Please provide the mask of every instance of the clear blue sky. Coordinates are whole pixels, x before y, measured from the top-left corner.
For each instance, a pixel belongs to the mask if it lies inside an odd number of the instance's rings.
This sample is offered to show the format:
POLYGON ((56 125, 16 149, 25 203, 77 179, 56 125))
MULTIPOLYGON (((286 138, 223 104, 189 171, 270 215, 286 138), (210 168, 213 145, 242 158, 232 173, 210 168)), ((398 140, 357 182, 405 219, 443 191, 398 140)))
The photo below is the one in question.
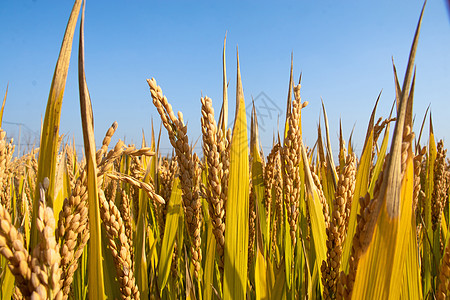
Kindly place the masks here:
MULTIPOLYGON (((239 49, 242 77, 246 102, 264 92, 284 114, 289 75, 290 55, 294 52, 294 72, 296 80, 302 71, 302 98, 311 104, 302 112, 304 140, 311 147, 316 139, 322 97, 327 108, 333 144, 337 145, 340 117, 346 138, 356 122, 354 141, 357 149, 362 147, 369 116, 379 92, 383 90, 377 116, 387 117, 394 97, 394 89, 391 56, 395 60, 401 81, 404 74, 410 47, 423 1, 244 1, 240 2, 198 1, 89 1, 86 5, 85 40, 86 72, 93 105, 97 145, 101 143, 104 134, 113 121, 120 123, 115 137, 140 144, 142 129, 149 138, 151 117, 159 129, 159 117, 152 103, 146 78, 155 77, 175 110, 181 110, 188 125, 188 133, 192 142, 200 138, 200 95, 211 96, 217 115, 222 97, 222 48, 224 35, 227 31, 227 73, 229 80, 230 116, 234 115, 236 68, 236 45, 239 49)), ((22 124, 22 143, 33 140, 44 114, 53 73, 67 21, 73 1, 22 1, 4 0, 0 5, 0 92, 2 99, 8 82, 9 91, 3 120, 22 124)), ((450 22, 445 0, 429 0, 425 12, 416 60, 417 70, 415 97, 416 131, 430 102, 436 138, 449 138, 450 56, 450 22)), ((79 109, 76 52, 78 41, 76 36, 62 110, 60 132, 75 138, 76 144, 82 145, 81 123, 79 109)), ((272 134, 277 128, 277 115, 260 117, 264 123, 261 136, 266 154, 272 141, 272 134)), ((17 138, 18 125, 3 124, 8 134, 17 138)), ((164 133, 162 147, 167 151, 169 144, 164 133)))

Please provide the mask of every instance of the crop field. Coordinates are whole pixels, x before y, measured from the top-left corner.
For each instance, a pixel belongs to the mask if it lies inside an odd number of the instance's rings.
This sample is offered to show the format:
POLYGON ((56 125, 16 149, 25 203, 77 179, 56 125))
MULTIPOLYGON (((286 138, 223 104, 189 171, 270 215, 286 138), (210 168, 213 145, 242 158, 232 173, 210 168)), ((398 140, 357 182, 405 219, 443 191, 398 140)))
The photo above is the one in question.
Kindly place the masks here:
POLYGON ((8 94, 6 89, 0 114, 0 299, 450 299, 450 207, 449 203, 450 165, 443 142, 435 139, 431 117, 426 111, 423 120, 414 119, 415 57, 424 7, 419 19, 403 81, 399 80, 396 68, 393 64, 396 99, 388 116, 376 117, 377 101, 369 118, 363 151, 356 154, 350 137, 347 141, 340 130, 338 154, 332 152, 326 108, 322 103, 325 128, 318 127, 316 144, 304 145, 302 137, 302 114, 308 114, 308 102, 301 99, 301 77, 291 69, 286 115, 269 153, 263 153, 258 131, 258 118, 255 108, 248 119, 245 108, 250 102, 244 98, 238 54, 236 76, 236 112, 227 111, 232 92, 228 91, 224 40, 223 55, 223 95, 220 112, 214 111, 211 99, 205 96, 198 103, 201 110, 201 151, 196 154, 182 112, 176 112, 154 77, 147 80, 150 95, 173 149, 171 155, 163 155, 159 149, 161 133, 152 129, 151 141, 142 140, 142 146, 126 145, 121 139, 114 145, 109 144, 118 126, 115 121, 106 133, 101 145, 95 145, 92 106, 85 74, 84 41, 84 2, 75 0, 54 72, 38 147, 21 156, 14 155, 15 146, 1 126, 8 94), (77 153, 74 144, 64 142, 59 132, 61 109, 71 50, 78 51, 79 98, 84 142, 84 154, 77 153), (81 19, 78 49, 73 45, 76 23, 81 19), (420 132, 412 132, 414 122, 420 123, 420 132), (430 124, 428 133, 423 130, 426 121, 430 124))

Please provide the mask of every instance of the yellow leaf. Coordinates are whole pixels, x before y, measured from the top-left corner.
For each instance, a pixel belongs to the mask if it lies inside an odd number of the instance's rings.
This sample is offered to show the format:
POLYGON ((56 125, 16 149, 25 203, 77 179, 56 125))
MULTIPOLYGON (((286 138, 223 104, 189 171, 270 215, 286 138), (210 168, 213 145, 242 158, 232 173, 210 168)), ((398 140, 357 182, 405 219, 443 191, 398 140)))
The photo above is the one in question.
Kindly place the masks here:
POLYGON ((2 125, 2 121, 4 110, 5 105, 8 91, 8 85, 6 89, 6 90, 2 104, 0 112, 0 129, 2 125))
POLYGON ((248 233, 249 211, 249 169, 248 148, 247 125, 245 107, 245 103, 243 94, 238 58, 237 86, 236 99, 237 103, 235 120, 231 145, 228 194, 226 208, 225 252, 224 257, 224 300, 233 299, 242 300, 246 298, 247 276, 248 248, 249 231, 248 233))
POLYGON ((180 181, 178 177, 176 177, 173 182, 171 196, 168 204, 166 220, 164 234, 161 249, 159 263, 158 286, 160 290, 160 295, 161 297, 167 282, 171 268, 172 261, 178 226, 179 226, 179 221, 183 212, 182 208, 181 197, 181 190, 179 184, 180 181))
POLYGON ((94 123, 91 102, 85 76, 84 63, 84 17, 85 1, 84 3, 80 26, 79 59, 79 80, 80 104, 86 160, 87 164, 87 180, 88 202, 88 210, 90 234, 88 257, 89 291, 89 299, 106 299, 104 288, 103 264, 102 251, 102 242, 100 222, 100 212, 98 196, 97 177, 96 154, 95 138, 93 125, 94 123))
MULTIPOLYGON (((63 97, 71 54, 73 38, 76 25, 81 6, 82 0, 76 0, 73 7, 66 29, 57 63, 55 69, 48 100, 41 135, 39 156, 38 163, 38 172, 36 178, 36 184, 35 199, 39 199, 39 183, 43 182, 45 177, 50 178, 50 185, 46 195, 49 207, 52 207, 53 199, 54 181, 56 169, 57 149, 58 145, 60 116, 63 97)), ((29 246, 31 251, 37 244, 38 240, 37 228, 32 226, 31 236, 29 246)), ((38 210, 39 201, 34 201, 33 208, 32 221, 31 225, 36 223, 36 214, 38 210)))

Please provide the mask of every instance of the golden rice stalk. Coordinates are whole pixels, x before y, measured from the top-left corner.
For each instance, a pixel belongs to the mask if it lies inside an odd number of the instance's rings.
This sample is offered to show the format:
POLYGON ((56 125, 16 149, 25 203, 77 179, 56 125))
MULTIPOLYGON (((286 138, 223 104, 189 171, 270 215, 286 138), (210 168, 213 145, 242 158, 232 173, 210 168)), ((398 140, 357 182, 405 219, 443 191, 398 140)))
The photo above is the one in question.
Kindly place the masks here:
POLYGON ((275 255, 275 249, 277 244, 276 238, 277 234, 282 228, 284 218, 283 209, 283 179, 281 167, 280 152, 280 144, 278 143, 272 147, 271 151, 267 157, 267 163, 264 169, 264 201, 265 215, 261 213, 259 214, 261 218, 265 216, 267 225, 266 232, 262 232, 264 236, 271 240, 272 255, 275 255), (273 220, 273 224, 269 223, 273 220))
MULTIPOLYGON (((421 177, 420 177, 422 169, 422 163, 424 156, 426 152, 426 148, 424 145, 421 149, 419 145, 418 149, 418 153, 414 158, 414 187, 413 198, 414 208, 415 212, 418 206, 419 198, 419 197, 421 189, 421 177)), ((420 213, 420 211, 417 212, 420 213)))
MULTIPOLYGON (((373 200, 371 199, 369 193, 359 199, 360 205, 360 211, 357 217, 357 224, 354 236, 353 235, 351 253, 349 260, 349 271, 347 275, 343 272, 340 273, 340 281, 338 285, 336 299, 351 299, 358 265, 360 257, 367 249, 371 236, 370 228, 368 224, 374 213, 377 204, 380 187, 383 180, 383 172, 381 172, 379 176, 375 187, 373 200)), ((387 160, 386 158, 385 165, 387 160)))
POLYGON ((36 299, 38 295, 42 299, 63 299, 63 292, 61 289, 61 275, 62 271, 61 266, 61 257, 59 251, 59 246, 55 238, 55 220, 53 210, 46 205, 44 188, 46 184, 48 187, 48 179, 44 181, 44 185, 40 185, 40 203, 36 221, 36 225, 39 233, 39 244, 33 251, 32 267, 33 273, 37 275, 44 289, 39 286, 34 290, 31 298, 36 299))
POLYGON ((222 191, 222 184, 223 170, 220 158, 220 153, 218 145, 222 144, 220 148, 224 149, 224 139, 218 140, 218 129, 214 117, 214 112, 211 99, 207 97, 201 97, 202 107, 202 118, 201 118, 203 138, 203 152, 206 159, 208 173, 208 178, 206 186, 206 199, 208 203, 209 211, 213 228, 213 232, 215 236, 217 245, 217 250, 219 257, 219 268, 223 271, 225 233, 225 209, 223 201, 221 197, 222 191))
MULTIPOLYGON (((256 196, 253 184, 251 179, 249 182, 249 188, 250 192, 249 197, 249 222, 248 226, 249 230, 248 251, 248 269, 249 271, 252 265, 253 265, 253 261, 255 249, 255 230, 256 214, 255 205, 257 205, 256 200, 256 196)), ((250 172, 250 179, 252 178, 251 171, 250 172)))
POLYGON ((439 279, 438 286, 436 294, 436 298, 440 300, 443 299, 441 300, 447 299, 450 291, 450 243, 447 243, 441 263, 441 265, 439 271, 439 279))
POLYGON ((270 207, 272 203, 272 189, 274 185, 275 181, 274 177, 275 175, 275 164, 278 154, 280 146, 277 142, 272 148, 267 158, 267 162, 264 174, 265 199, 264 203, 266 216, 268 219, 270 212, 270 207))
POLYGON ((59 215, 58 226, 56 233, 57 238, 60 242, 60 248, 62 275, 61 275, 64 298, 67 299, 70 291, 73 280, 73 275, 78 267, 78 261, 89 238, 88 210, 87 201, 86 174, 84 171, 77 180, 74 188, 70 197, 64 200, 63 207, 59 215))
POLYGON ((323 190, 322 185, 319 178, 312 168, 311 169, 311 174, 318 193, 319 199, 322 205, 323 214, 325 221, 326 228, 328 228, 330 223, 330 220, 328 204, 325 196, 323 190))
POLYGON ((98 170, 98 176, 100 180, 102 175, 114 167, 114 162, 118 159, 123 155, 136 156, 152 156, 156 154, 148 147, 144 147, 137 149, 133 146, 126 147, 123 142, 119 138, 119 140, 116 144, 113 149, 108 152, 102 159, 99 165, 97 166, 98 170))
POLYGON ((435 162, 434 171, 434 186, 431 203, 432 207, 432 227, 434 232, 439 225, 440 227, 442 213, 447 200, 448 180, 447 182, 448 177, 446 167, 446 163, 445 161, 447 149, 443 149, 443 142, 444 141, 440 140, 437 145, 437 154, 435 162))
POLYGON ((10 203, 11 195, 11 191, 9 183, 13 175, 13 168, 12 164, 13 160, 13 155, 15 148, 12 138, 8 144, 6 138, 6 132, 0 128, 0 200, 3 205, 11 212, 11 207, 10 203))
POLYGON ((106 133, 102 143, 102 147, 97 151, 96 155, 97 165, 99 165, 104 154, 106 153, 112 137, 117 129, 118 125, 118 123, 117 122, 113 122, 113 123, 106 133))
MULTIPOLYGON (((130 246, 130 251, 132 267, 132 270, 134 270, 134 257, 133 236, 133 223, 134 221, 132 220, 130 204, 130 199, 127 193, 123 190, 122 190, 119 210, 122 217, 125 228, 125 232, 128 239, 128 242, 130 246)), ((115 198, 111 198, 109 199, 113 199, 115 198)))
POLYGON ((73 189, 76 181, 76 177, 75 172, 77 171, 76 168, 75 164, 77 163, 76 158, 76 154, 73 149, 73 148, 66 144, 65 146, 66 162, 67 170, 67 174, 69 178, 69 181, 70 189, 73 189))
POLYGON ((229 170, 230 168, 230 159, 231 143, 232 137, 231 130, 230 127, 224 135, 220 130, 218 133, 218 140, 222 141, 218 146, 218 150, 220 154, 220 163, 221 161, 223 171, 221 183, 222 188, 221 191, 221 200, 225 209, 224 219, 226 219, 226 211, 228 195, 229 170))
POLYGON ((168 203, 172 193, 172 187, 175 177, 177 169, 176 165, 176 161, 174 159, 170 159, 170 163, 168 158, 164 157, 162 160, 162 164, 159 168, 159 193, 167 203, 158 205, 157 216, 160 231, 161 239, 165 231, 164 230, 165 226, 168 203))
POLYGON ((323 295, 325 299, 335 299, 339 277, 339 273, 344 237, 345 239, 346 229, 345 225, 346 219, 346 204, 353 196, 355 185, 356 163, 356 156, 354 155, 348 155, 344 162, 345 164, 341 173, 340 173, 333 203, 334 208, 330 225, 327 229, 327 261, 322 263, 322 280, 324 287, 323 295))
POLYGON ((106 187, 104 189, 105 196, 109 199, 113 199, 115 200, 117 196, 118 184, 119 186, 119 181, 115 180, 108 180, 108 178, 104 178, 103 176, 103 182, 102 187, 106 187))
POLYGON ((99 189, 100 213, 104 227, 105 227, 108 239, 108 244, 114 260, 119 282, 122 299, 140 299, 140 294, 136 284, 131 257, 131 246, 127 236, 125 226, 121 215, 115 204, 113 199, 107 200, 104 194, 103 190, 99 189))
POLYGON ((161 118, 163 124, 168 131, 169 139, 175 150, 179 168, 183 202, 189 235, 191 239, 191 255, 195 269, 195 274, 198 279, 198 277, 201 266, 202 255, 201 250, 201 238, 200 234, 201 222, 201 202, 199 198, 199 182, 196 178, 196 170, 198 167, 192 154, 192 150, 189 145, 187 133, 187 127, 184 123, 182 112, 178 112, 178 117, 175 116, 171 106, 162 92, 161 88, 157 84, 154 78, 147 80, 150 89, 153 102, 161 118))
POLYGON ((2 204, 0 204, 0 254, 5 257, 8 262, 8 267, 15 278, 16 285, 20 290, 21 294, 25 297, 29 297, 34 290, 32 285, 30 283, 32 274, 31 265, 31 257, 24 245, 24 239, 21 233, 20 234, 12 223, 11 216, 2 204))
MULTIPOLYGON (((60 241, 61 267, 63 271, 61 276, 62 282, 62 287, 65 299, 68 297, 73 280, 73 276, 78 266, 78 261, 82 254, 85 246, 90 237, 89 233, 87 196, 87 181, 86 172, 82 171, 80 175, 76 180, 70 197, 64 200, 63 207, 59 214, 58 225, 58 229, 56 233, 57 241, 60 241)), ((96 154, 97 160, 101 160, 98 167, 103 167, 102 170, 108 169, 104 166, 111 166, 112 162, 118 156, 114 155, 110 155, 102 159, 105 149, 107 149, 111 137, 117 127, 116 121, 107 132, 103 142, 102 148, 98 150, 96 154)), ((97 175, 100 182, 101 180, 102 172, 100 170, 97 175)), ((119 142, 119 146, 124 145, 119 142)), ((111 150, 109 154, 115 151, 111 150)))
MULTIPOLYGON (((282 230, 284 223, 283 200, 283 194, 282 192, 283 186, 281 166, 281 159, 279 153, 276 157, 274 169, 274 180, 275 182, 273 187, 274 189, 275 200, 274 207, 275 208, 271 215, 275 215, 274 220, 277 219, 277 222, 273 224, 272 228, 269 230, 273 230, 273 236, 276 237, 278 233, 282 230)), ((272 250, 274 250, 277 241, 276 238, 273 238, 272 250)), ((272 253, 275 255, 275 251, 272 253)))
POLYGON ((147 194, 152 200, 161 204, 165 204, 165 201, 160 195, 156 194, 155 190, 152 184, 140 181, 128 175, 112 171, 105 174, 105 176, 106 176, 114 180, 119 180, 130 184, 133 186, 146 192, 147 194))
POLYGON ((287 132, 281 152, 283 173, 283 181, 284 199, 287 209, 287 215, 290 228, 290 233, 293 246, 295 247, 296 241, 297 220, 299 212, 300 182, 300 176, 299 172, 300 164, 300 149, 299 145, 300 141, 300 132, 299 128, 300 118, 300 111, 302 107, 300 95, 300 84, 295 87, 295 96, 292 105, 292 109, 288 115, 287 124, 287 132))

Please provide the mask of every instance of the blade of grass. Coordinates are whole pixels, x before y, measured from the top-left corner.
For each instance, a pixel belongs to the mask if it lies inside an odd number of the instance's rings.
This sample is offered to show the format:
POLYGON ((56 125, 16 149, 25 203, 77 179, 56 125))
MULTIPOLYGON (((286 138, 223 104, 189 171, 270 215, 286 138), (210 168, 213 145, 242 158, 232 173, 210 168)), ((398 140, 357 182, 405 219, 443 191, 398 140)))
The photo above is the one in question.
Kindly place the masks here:
MULTIPOLYGON (((319 198, 318 192, 312 177, 305 148, 302 142, 300 143, 304 168, 307 197, 306 197, 310 215, 311 225, 311 234, 314 245, 315 257, 316 257, 314 266, 318 271, 318 278, 322 277, 320 268, 322 261, 326 260, 326 243, 327 239, 326 234, 326 226, 323 212, 323 208, 319 198)), ((321 280, 318 280, 320 287, 322 286, 321 280)))
POLYGON ((102 242, 100 222, 100 214, 97 185, 96 147, 95 146, 94 123, 91 101, 85 77, 84 60, 84 15, 86 0, 83 3, 83 9, 81 17, 80 30, 79 53, 79 67, 78 71, 79 79, 80 107, 83 131, 84 145, 87 167, 88 212, 90 233, 88 257, 89 291, 89 299, 106 299, 104 288, 104 278, 103 273, 102 242))
POLYGON ((412 150, 409 149, 404 176, 402 176, 402 147, 404 126, 408 103, 408 92, 413 71, 414 61, 425 3, 418 23, 411 50, 397 113, 397 119, 394 130, 390 153, 379 192, 372 207, 364 228, 365 234, 363 244, 369 243, 368 250, 364 249, 358 267, 354 287, 353 298, 358 299, 397 299, 396 294, 401 292, 401 281, 403 270, 399 265, 404 265, 405 249, 404 245, 411 229, 412 207, 413 175, 412 150))
POLYGON ((225 34, 223 50, 222 62, 223 64, 223 100, 218 123, 218 128, 221 129, 224 135, 227 129, 228 115, 228 95, 227 90, 228 86, 226 72, 226 58, 225 54, 226 44, 226 34, 225 34))
POLYGON ((162 296, 165 287, 170 273, 173 255, 177 232, 177 229, 179 225, 179 220, 182 213, 181 192, 179 184, 179 179, 180 178, 176 177, 173 182, 172 191, 168 206, 166 218, 166 222, 160 255, 159 264, 158 286, 160 290, 160 296, 162 296))
MULTIPOLYGON (((213 233, 213 226, 210 219, 208 214, 206 212, 205 217, 205 221, 207 228, 207 245, 206 258, 203 276, 204 276, 203 289, 203 297, 206 299, 212 299, 212 291, 214 280, 214 270, 216 250, 216 242, 215 237, 213 233)), ((202 200, 205 201, 207 200, 202 200)))
MULTIPOLYGON (((63 40, 58 60, 55 69, 51 86, 41 133, 40 147, 38 163, 38 170, 36 178, 36 182, 35 199, 39 199, 39 183, 43 181, 46 176, 50 179, 50 185, 46 195, 48 206, 53 207, 53 194, 55 182, 55 178, 59 133, 60 115, 66 81, 72 48, 73 39, 74 33, 82 2, 81 0, 76 0, 72 9, 66 29, 63 40)), ((37 228, 33 226, 30 239, 29 247, 30 251, 36 246, 38 237, 37 228)), ((35 224, 38 210, 39 201, 34 201, 33 205, 32 224, 35 224)))
POLYGON ((269 251, 268 247, 270 239, 270 231, 269 226, 267 223, 267 216, 265 216, 264 201, 264 191, 263 166, 261 154, 259 145, 260 145, 259 141, 258 122, 255 107, 253 102, 252 116, 251 121, 251 133, 250 150, 252 162, 251 161, 252 175, 252 183, 253 187, 256 197, 256 202, 258 206, 258 209, 261 215, 259 219, 260 223, 259 225, 263 234, 265 249, 262 251, 269 251))
POLYGON ((433 241, 432 218, 431 206, 432 204, 432 197, 434 186, 434 167, 437 154, 436 142, 434 136, 431 112, 430 114, 430 128, 428 150, 426 166, 426 182, 425 187, 424 220, 425 224, 423 238, 423 253, 422 257, 423 263, 423 286, 424 298, 426 298, 428 294, 432 292, 432 278, 435 273, 433 261, 433 251, 432 246, 428 241, 433 241))
POLYGON ((236 299, 241 300, 245 299, 247 282, 248 243, 249 235, 248 229, 249 215, 249 173, 248 147, 247 124, 244 99, 239 66, 239 56, 237 56, 237 61, 236 110, 236 114, 231 145, 229 173, 229 178, 228 197, 226 211, 225 252, 224 277, 224 299, 236 299))
POLYGON ((329 127, 328 120, 323 100, 321 98, 322 102, 322 106, 324 118, 325 127, 326 135, 326 142, 328 169, 331 169, 331 173, 333 181, 334 189, 336 188, 337 182, 337 177, 336 168, 334 162, 331 148, 331 144, 329 131, 329 127))
POLYGON ((8 84, 7 86, 4 97, 1 108, 0 113, 0 129, 2 125, 2 122, 4 110, 5 105, 8 91, 8 84))
MULTIPOLYGON (((366 138, 358 169, 356 173, 354 196, 353 196, 348 226, 347 235, 344 244, 341 261, 341 265, 340 269, 347 274, 349 269, 349 261, 353 237, 356 230, 357 220, 357 215, 360 209, 359 198, 364 196, 367 192, 369 184, 369 174, 372 158, 372 149, 374 134, 373 130, 375 114, 377 106, 380 97, 379 95, 372 112, 367 131, 366 138)), ((350 144, 349 149, 350 151, 350 144)))

